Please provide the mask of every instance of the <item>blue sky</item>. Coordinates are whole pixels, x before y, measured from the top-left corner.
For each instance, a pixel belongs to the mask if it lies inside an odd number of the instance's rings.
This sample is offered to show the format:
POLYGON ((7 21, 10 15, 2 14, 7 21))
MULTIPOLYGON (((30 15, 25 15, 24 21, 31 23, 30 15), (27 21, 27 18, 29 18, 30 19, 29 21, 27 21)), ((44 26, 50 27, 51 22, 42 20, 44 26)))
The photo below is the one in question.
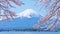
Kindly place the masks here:
POLYGON ((35 6, 35 2, 31 0, 20 0, 24 3, 26 4, 19 6, 18 6, 13 3, 10 3, 14 5, 13 6, 17 7, 15 8, 11 8, 11 10, 16 11, 14 12, 19 13, 25 10, 30 8, 36 11, 41 15, 43 16, 47 14, 45 13, 49 13, 47 11, 49 10, 45 8, 48 8, 43 5, 41 4, 40 3, 39 8, 36 4, 35 6))

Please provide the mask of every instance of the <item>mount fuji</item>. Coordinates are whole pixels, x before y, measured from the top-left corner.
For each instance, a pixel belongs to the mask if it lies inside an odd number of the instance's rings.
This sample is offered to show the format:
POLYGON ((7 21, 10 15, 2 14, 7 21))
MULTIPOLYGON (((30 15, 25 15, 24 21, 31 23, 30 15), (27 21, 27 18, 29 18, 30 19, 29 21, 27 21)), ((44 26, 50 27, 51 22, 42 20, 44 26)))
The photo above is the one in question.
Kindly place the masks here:
POLYGON ((0 29, 21 29, 32 28, 33 24, 34 26, 42 16, 38 14, 35 10, 31 9, 27 9, 23 11, 19 13, 18 13, 16 17, 7 19, 5 20, 0 20, 0 29))
MULTIPOLYGON (((37 12, 32 9, 27 9, 17 14, 17 16, 13 18, 11 18, 4 20, 1 19, 0 22, 0 31, 3 30, 17 30, 15 29, 19 30, 24 29, 28 29, 33 28, 34 25, 37 24, 38 20, 39 20, 43 17, 37 13, 37 12)), ((47 23, 45 23, 39 28, 43 30, 45 29, 43 28, 45 28, 49 25, 53 23, 51 22, 54 22, 55 19, 54 17, 54 20, 52 19, 47 21, 47 23)))

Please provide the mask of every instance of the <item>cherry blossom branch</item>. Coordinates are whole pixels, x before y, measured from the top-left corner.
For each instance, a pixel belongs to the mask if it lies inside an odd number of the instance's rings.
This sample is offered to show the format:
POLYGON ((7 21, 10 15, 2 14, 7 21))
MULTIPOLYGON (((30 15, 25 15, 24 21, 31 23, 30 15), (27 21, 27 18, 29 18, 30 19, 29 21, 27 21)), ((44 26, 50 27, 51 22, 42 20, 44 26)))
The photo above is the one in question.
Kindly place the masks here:
POLYGON ((60 0, 54 3, 52 7, 52 10, 50 11, 50 13, 47 14, 45 17, 42 18, 38 23, 38 24, 36 24, 34 27, 37 28, 39 28, 44 23, 49 20, 52 16, 56 15, 58 13, 58 11, 56 11, 57 9, 60 8, 60 6, 59 7, 55 9, 55 7, 57 7, 56 5, 57 5, 58 2, 60 2, 60 0), (55 10, 54 9, 55 9, 55 10))

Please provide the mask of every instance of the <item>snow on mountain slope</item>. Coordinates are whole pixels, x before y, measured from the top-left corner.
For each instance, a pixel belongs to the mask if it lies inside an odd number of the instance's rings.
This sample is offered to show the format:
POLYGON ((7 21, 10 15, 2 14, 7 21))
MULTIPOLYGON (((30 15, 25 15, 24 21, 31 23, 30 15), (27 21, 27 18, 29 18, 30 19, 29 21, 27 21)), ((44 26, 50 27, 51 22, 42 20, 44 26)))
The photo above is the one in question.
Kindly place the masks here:
POLYGON ((32 9, 27 9, 23 11, 18 14, 17 13, 18 17, 24 17, 31 18, 32 16, 36 16, 36 17, 40 15, 34 10, 32 9))
MULTIPOLYGON (((37 17, 42 16, 38 14, 35 10, 31 9, 25 9, 25 10, 17 14, 17 16, 11 18, 20 18, 18 17, 22 18, 24 17, 28 18, 37 17)), ((4 18, 3 15, 1 19, 0 17, 0 20, 4 20, 8 18, 2 19, 4 18)))

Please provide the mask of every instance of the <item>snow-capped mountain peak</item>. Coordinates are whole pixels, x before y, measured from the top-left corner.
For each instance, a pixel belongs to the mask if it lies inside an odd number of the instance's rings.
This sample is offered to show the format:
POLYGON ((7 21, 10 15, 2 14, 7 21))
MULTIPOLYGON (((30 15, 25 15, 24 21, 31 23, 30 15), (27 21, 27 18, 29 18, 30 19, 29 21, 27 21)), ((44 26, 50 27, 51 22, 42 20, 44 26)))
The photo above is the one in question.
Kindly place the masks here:
MULTIPOLYGON (((39 17, 39 16, 42 16, 38 14, 35 10, 32 9, 27 9, 17 14, 18 15, 10 18, 19 18, 20 17, 20 18, 26 17, 26 18, 39 17)), ((5 19, 8 19, 6 17, 4 18, 4 16, 2 16, 0 17, 0 20, 5 20, 5 19), (4 18, 4 19, 3 19, 4 18)))
POLYGON ((24 17, 31 18, 31 14, 32 15, 38 16, 39 15, 35 10, 31 9, 27 9, 23 11, 18 14, 18 17, 24 17))

